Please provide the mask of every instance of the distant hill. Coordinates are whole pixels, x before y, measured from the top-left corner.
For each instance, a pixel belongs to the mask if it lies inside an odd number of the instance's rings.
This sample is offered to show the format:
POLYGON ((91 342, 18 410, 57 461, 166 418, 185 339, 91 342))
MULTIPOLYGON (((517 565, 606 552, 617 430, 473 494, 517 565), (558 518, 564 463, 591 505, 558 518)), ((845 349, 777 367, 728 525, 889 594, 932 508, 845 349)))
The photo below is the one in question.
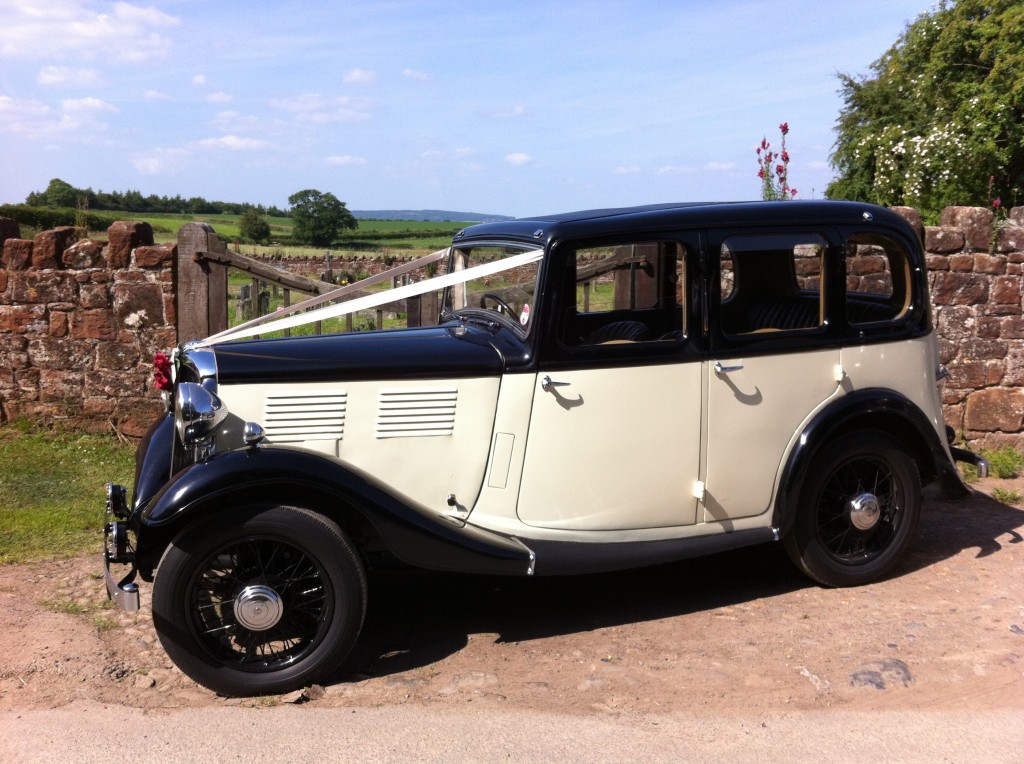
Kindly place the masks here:
POLYGON ((352 210, 352 214, 358 219, 399 220, 438 222, 496 222, 514 219, 509 216, 476 213, 439 210, 352 210))

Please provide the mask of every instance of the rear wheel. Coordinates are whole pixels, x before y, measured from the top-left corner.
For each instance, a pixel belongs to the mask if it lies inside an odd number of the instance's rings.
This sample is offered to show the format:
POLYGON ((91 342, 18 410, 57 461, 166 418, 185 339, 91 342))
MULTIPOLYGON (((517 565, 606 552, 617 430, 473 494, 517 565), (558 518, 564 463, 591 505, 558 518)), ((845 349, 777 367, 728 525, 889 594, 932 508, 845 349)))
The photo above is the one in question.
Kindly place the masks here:
POLYGON ((785 541, 787 551, 797 566, 810 577, 826 586, 855 586, 871 582, 887 574, 897 563, 908 545, 917 523, 921 506, 920 482, 916 466, 897 441, 882 432, 869 431, 847 435, 826 447, 810 466, 805 484, 800 491, 800 504, 795 524, 785 541))
POLYGON ((153 616, 159 639, 172 659, 193 680, 225 696, 285 693, 324 680, 348 655, 361 629, 367 599, 364 570, 346 537, 335 523, 313 512, 293 507, 255 507, 218 514, 206 522, 188 527, 172 542, 158 568, 153 593, 153 616))

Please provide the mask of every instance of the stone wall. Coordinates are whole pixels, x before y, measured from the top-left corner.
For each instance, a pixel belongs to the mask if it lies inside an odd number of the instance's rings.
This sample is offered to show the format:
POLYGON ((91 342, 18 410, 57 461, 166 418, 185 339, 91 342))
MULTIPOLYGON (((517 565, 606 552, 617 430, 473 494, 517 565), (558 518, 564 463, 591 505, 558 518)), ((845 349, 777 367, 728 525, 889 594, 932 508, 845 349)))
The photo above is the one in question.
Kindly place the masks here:
POLYGON ((174 282, 175 245, 154 245, 152 230, 147 223, 119 222, 109 228, 107 243, 83 238, 81 229, 66 227, 40 233, 33 240, 21 239, 17 222, 0 218, 0 242, 3 254, 0 263, 0 423, 20 419, 93 431, 116 429, 129 436, 139 436, 163 408, 152 382, 153 353, 176 345, 174 282))
POLYGON ((1024 207, 1014 208, 998 220, 990 209, 951 206, 943 211, 939 226, 922 227, 915 211, 900 209, 917 227, 923 239, 927 257, 933 314, 939 337, 941 359, 951 374, 944 387, 945 419, 974 447, 1010 444, 1024 451, 1024 318, 1021 313, 1024 290, 1024 207))

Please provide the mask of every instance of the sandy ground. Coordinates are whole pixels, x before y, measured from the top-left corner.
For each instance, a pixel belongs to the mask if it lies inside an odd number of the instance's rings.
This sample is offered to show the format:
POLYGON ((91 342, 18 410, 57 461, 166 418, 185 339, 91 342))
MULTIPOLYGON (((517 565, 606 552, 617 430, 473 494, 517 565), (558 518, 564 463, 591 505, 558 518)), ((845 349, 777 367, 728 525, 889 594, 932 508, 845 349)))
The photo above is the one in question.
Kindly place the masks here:
MULTIPOLYGON (((982 493, 998 483, 985 480, 971 499, 955 504, 929 499, 907 560, 892 578, 863 588, 839 590, 820 589, 796 573, 778 545, 626 573, 565 579, 483 579, 418 573, 371 578, 370 609, 361 641, 345 669, 321 690, 263 699, 224 699, 196 685, 172 666, 156 640, 149 617, 149 587, 143 584, 143 611, 132 616, 105 607, 99 557, 0 567, 0 759, 7 761, 100 761, 101 742, 125 737, 120 718, 134 719, 133 731, 109 755, 135 738, 140 761, 164 758, 190 716, 207 731, 210 719, 259 716, 253 754, 240 744, 221 760, 273 761, 270 729, 297 729, 292 714, 304 714, 299 731, 318 720, 334 731, 317 733, 321 742, 338 741, 340 718, 352 747, 357 730, 389 744, 376 750, 381 760, 525 760, 538 744, 574 760, 615 760, 627 744, 636 758, 706 760, 802 760, 832 749, 835 760, 862 758, 957 761, 969 753, 996 761, 1024 761, 1024 510, 1000 504, 982 493), (452 748, 452 733, 469 725, 485 747, 452 748), (756 755, 738 746, 744 736, 786 756, 756 755), (427 756, 421 745, 447 730, 427 756), (420 725, 430 732, 402 741, 420 725)), ((236 734, 251 722, 235 721, 228 725, 236 734)), ((217 760, 192 751, 191 761, 217 760)))

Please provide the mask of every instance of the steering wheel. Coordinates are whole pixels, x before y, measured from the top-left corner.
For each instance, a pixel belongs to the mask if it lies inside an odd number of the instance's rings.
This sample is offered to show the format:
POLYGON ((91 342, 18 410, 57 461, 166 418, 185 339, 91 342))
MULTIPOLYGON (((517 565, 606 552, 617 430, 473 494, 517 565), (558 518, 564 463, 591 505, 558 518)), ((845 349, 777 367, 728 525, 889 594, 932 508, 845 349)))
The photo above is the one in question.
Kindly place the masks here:
POLYGON ((480 308, 486 308, 485 302, 489 299, 493 301, 498 307, 500 312, 504 311, 511 318, 516 319, 517 317, 514 311, 502 298, 495 294, 489 292, 483 294, 480 299, 480 308))

